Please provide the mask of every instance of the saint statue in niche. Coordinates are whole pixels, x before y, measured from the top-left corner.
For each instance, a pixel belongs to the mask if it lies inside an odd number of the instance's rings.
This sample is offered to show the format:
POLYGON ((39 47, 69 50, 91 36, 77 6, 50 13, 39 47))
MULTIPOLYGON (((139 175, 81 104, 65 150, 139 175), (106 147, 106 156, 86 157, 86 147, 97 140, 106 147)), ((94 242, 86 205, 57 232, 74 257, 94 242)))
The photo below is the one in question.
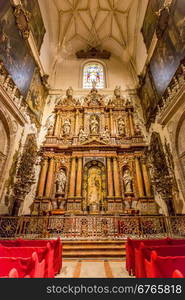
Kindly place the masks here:
POLYGON ((48 136, 52 136, 53 134, 54 129, 54 125, 51 124, 48 128, 47 136, 48 134, 48 136))
POLYGON ((91 116, 90 121, 90 133, 93 134, 97 135, 99 132, 99 120, 97 116, 96 115, 92 115, 94 116, 91 116))
POLYGON ((120 135, 124 136, 125 134, 125 123, 123 118, 120 118, 118 121, 118 131, 119 135, 120 135))
POLYGON ((70 119, 66 119, 64 122, 63 127, 63 134, 65 135, 69 135, 71 130, 71 123, 70 119))
POLYGON ((96 167, 91 167, 93 168, 89 169, 88 180, 88 201, 89 205, 95 203, 99 204, 101 199, 101 171, 100 169, 96 167))
POLYGON ((123 179, 124 185, 124 189, 125 193, 132 193, 133 191, 133 186, 132 182, 133 184, 133 179, 130 173, 130 170, 128 169, 127 168, 124 172, 123 179))
POLYGON ((60 169, 57 175, 56 180, 56 190, 57 194, 63 194, 65 193, 65 189, 67 178, 64 170, 62 169, 60 169))
POLYGON ((106 143, 108 143, 110 140, 110 133, 108 127, 109 126, 105 126, 105 129, 102 135, 102 140, 106 143))

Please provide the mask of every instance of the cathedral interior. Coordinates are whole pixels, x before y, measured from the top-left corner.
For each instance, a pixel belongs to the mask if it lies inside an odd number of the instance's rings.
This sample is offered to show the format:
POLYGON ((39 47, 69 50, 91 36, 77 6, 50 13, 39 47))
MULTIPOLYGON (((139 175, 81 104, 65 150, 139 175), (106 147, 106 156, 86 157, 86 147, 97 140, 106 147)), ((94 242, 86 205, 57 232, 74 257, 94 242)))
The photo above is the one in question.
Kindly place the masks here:
POLYGON ((133 235, 158 234, 168 231, 169 223, 172 232, 185 235, 185 138, 184 134, 185 126, 185 6, 182 0, 54 0, 0 0, 0 184, 0 236, 11 237, 17 234, 25 234, 29 231, 33 238, 48 236, 55 237, 58 233, 65 238, 79 239, 84 238, 100 239, 104 237, 113 238, 118 231, 123 238, 133 235))

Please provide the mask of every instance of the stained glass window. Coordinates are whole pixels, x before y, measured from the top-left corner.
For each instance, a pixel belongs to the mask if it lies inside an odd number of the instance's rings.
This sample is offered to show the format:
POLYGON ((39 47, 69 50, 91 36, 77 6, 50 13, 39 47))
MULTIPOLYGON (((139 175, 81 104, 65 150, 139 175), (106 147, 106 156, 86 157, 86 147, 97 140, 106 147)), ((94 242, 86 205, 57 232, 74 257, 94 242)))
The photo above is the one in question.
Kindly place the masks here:
POLYGON ((92 62, 91 63, 87 63, 84 67, 83 72, 83 88, 90 89, 92 88, 92 82, 95 81, 96 81, 96 87, 97 89, 101 89, 105 87, 105 83, 104 68, 100 63, 92 62))

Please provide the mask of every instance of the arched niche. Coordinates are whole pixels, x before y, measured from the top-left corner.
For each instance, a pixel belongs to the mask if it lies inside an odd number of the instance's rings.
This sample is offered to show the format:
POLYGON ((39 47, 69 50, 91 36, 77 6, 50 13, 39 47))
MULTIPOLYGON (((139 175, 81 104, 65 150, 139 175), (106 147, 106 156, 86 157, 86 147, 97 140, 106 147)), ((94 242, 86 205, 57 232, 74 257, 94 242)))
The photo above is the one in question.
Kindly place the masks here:
POLYGON ((104 164, 99 161, 93 160, 89 162, 84 166, 83 183, 83 196, 85 205, 85 209, 89 209, 91 206, 96 205, 99 209, 100 210, 105 204, 105 199, 107 194, 106 175, 106 170, 104 164))

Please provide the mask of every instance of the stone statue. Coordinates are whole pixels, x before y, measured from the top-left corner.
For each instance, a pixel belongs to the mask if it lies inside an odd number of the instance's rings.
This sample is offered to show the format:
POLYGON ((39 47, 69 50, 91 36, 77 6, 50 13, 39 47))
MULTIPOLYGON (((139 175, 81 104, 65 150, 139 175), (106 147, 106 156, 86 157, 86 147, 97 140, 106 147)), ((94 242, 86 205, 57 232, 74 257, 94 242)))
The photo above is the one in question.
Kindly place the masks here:
POLYGON ((48 134, 48 136, 52 136, 53 134, 54 126, 51 124, 48 128, 47 136, 48 134))
POLYGON ((123 118, 120 118, 118 121, 118 131, 119 135, 120 135, 124 136, 125 134, 125 123, 123 118))
POLYGON ((64 122, 63 127, 63 134, 65 135, 69 135, 71 130, 71 123, 70 119, 66 119, 64 122))
POLYGON ((90 133, 93 134, 98 134, 99 132, 99 121, 96 115, 93 115, 90 120, 90 133))
POLYGON ((79 133, 79 139, 80 143, 82 143, 86 141, 88 137, 87 137, 86 133, 85 133, 83 128, 81 126, 79 133))
POLYGON ((132 182, 133 180, 131 175, 129 169, 126 169, 123 176, 124 187, 125 193, 129 193, 133 192, 132 182))
POLYGON ((116 98, 120 98, 121 96, 121 87, 120 86, 118 87, 117 85, 114 91, 114 96, 115 94, 116 98))
POLYGON ((135 132, 136 136, 141 136, 141 130, 139 124, 136 124, 135 127, 135 132))
POLYGON ((70 87, 66 90, 66 94, 67 98, 72 98, 73 96, 73 89, 74 88, 70 87))
POLYGON ((64 170, 62 169, 58 172, 56 180, 56 192, 59 194, 63 194, 65 193, 65 189, 67 178, 64 170))
POLYGON ((102 135, 102 140, 106 143, 108 143, 110 140, 110 134, 109 130, 107 126, 105 126, 105 129, 102 135))

